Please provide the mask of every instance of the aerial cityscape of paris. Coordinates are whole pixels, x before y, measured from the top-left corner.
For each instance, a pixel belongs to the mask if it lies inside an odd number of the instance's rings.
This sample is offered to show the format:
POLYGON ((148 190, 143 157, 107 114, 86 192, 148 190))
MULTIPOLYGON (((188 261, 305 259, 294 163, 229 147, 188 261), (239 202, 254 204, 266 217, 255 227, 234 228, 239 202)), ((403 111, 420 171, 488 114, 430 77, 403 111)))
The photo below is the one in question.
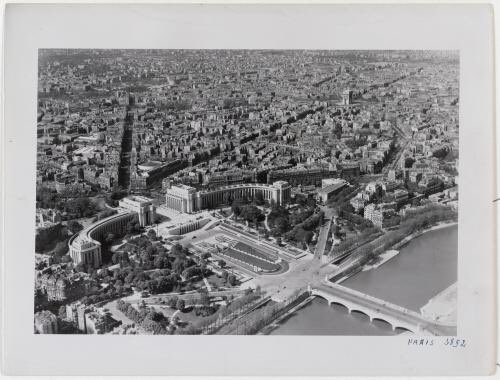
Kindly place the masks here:
POLYGON ((409 336, 456 336, 457 329, 458 194, 459 142, 459 51, 429 50, 193 50, 39 49, 38 58, 36 214, 34 306, 34 334, 301 335, 409 336))

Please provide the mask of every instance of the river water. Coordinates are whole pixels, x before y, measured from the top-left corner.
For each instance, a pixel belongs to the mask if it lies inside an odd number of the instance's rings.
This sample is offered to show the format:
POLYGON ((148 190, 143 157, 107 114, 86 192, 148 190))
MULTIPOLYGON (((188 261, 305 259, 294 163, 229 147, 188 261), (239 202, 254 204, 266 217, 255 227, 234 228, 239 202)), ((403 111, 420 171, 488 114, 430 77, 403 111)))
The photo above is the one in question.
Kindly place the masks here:
MULTIPOLYGON (((343 285, 413 310, 419 311, 420 307, 426 304, 428 300, 457 281, 458 229, 455 225, 428 232, 413 240, 400 250, 399 254, 378 268, 358 273, 341 284, 343 285)), ((315 298, 312 302, 296 312, 280 324, 270 335, 393 335, 403 332, 398 330, 394 333, 390 326, 380 321, 370 322, 367 316, 356 312, 349 314, 346 309, 341 306, 333 306, 329 307, 326 301, 320 298, 315 298)))

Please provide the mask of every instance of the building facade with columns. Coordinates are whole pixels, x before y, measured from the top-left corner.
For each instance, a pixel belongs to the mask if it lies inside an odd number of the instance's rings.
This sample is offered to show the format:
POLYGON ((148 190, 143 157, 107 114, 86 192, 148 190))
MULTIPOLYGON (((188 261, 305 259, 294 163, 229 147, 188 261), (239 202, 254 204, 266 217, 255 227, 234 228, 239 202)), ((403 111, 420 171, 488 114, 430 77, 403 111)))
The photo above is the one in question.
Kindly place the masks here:
POLYGON ((126 197, 119 201, 119 207, 120 207, 129 211, 137 213, 140 226, 143 227, 154 223, 156 218, 156 208, 153 204, 151 199, 146 197, 140 196, 130 196, 126 197))
POLYGON ((195 200, 197 193, 196 188, 182 184, 169 186, 166 191, 165 201, 168 208, 176 210, 183 213, 191 213, 196 211, 196 204, 195 200))
POLYGON ((75 266, 81 264, 87 267, 98 268, 102 266, 101 242, 105 239, 108 234, 119 236, 126 234, 129 222, 138 222, 141 227, 155 223, 156 214, 154 206, 151 199, 140 196, 131 196, 121 200, 119 203, 120 208, 118 213, 104 219, 100 220, 81 231, 69 240, 69 253, 75 266))
POLYGON ((277 204, 283 205, 289 202, 291 197, 291 186, 285 181, 277 181, 272 184, 259 184, 255 183, 224 186, 214 189, 198 191, 192 187, 184 185, 173 185, 167 190, 166 197, 166 206, 177 211, 187 213, 229 204, 235 199, 242 198, 254 198, 257 194, 261 194, 264 200, 273 201, 277 204))
POLYGON ((69 241, 69 253, 75 266, 80 264, 94 268, 99 268, 102 264, 101 243, 85 236, 77 235, 69 241))
POLYGON ((129 211, 123 211, 119 213, 98 221, 73 236, 69 241, 69 254, 75 266, 80 264, 94 268, 98 268, 102 265, 101 242, 105 239, 107 235, 111 233, 118 236, 126 233, 127 226, 130 221, 138 221, 138 213, 129 211))

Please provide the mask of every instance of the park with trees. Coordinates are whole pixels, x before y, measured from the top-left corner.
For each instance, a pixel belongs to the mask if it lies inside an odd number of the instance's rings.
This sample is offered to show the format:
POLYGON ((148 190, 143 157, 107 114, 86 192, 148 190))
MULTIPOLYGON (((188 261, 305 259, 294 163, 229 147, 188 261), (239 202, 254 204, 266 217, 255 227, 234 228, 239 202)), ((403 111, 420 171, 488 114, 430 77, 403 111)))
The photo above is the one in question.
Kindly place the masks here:
POLYGON ((232 203, 231 208, 236 220, 241 219, 249 223, 251 223, 257 228, 264 219, 264 214, 261 209, 256 206, 256 203, 249 203, 248 199, 240 198, 236 198, 232 203))
POLYGON ((98 205, 89 194, 80 192, 72 193, 71 194, 63 192, 59 193, 56 190, 46 186, 37 186, 36 195, 37 208, 52 209, 60 211, 65 219, 66 220, 76 219, 80 218, 93 216, 99 209, 98 205))
POLYGON ((316 210, 316 202, 311 198, 298 195, 295 200, 296 207, 291 208, 275 204, 271 204, 271 209, 267 217, 268 224, 271 231, 271 235, 277 238, 283 238, 292 243, 302 248, 307 246, 312 240, 314 233, 322 223, 324 216, 324 212, 316 210))
POLYGON ((126 316, 133 321, 144 330, 155 335, 172 333, 172 329, 168 329, 170 322, 168 318, 162 313, 157 311, 152 307, 148 307, 144 305, 139 305, 137 309, 129 303, 122 300, 117 300, 117 309, 121 311, 126 316))

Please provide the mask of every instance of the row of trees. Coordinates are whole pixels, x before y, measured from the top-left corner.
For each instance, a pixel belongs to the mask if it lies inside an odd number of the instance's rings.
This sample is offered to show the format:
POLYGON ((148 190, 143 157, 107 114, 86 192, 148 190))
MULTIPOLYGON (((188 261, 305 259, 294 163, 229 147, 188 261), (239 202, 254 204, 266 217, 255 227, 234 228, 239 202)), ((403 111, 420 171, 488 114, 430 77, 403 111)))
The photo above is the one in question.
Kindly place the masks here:
POLYGON ((254 291, 250 290, 244 295, 234 300, 226 306, 221 306, 214 314, 198 319, 183 329, 179 329, 177 333, 184 334, 199 334, 203 332, 207 333, 220 326, 221 326, 237 314, 239 313, 247 307, 255 302, 263 296, 259 288, 254 291))
POLYGON ((254 311, 249 317, 233 322, 234 325, 233 330, 239 335, 250 335, 255 334, 283 315, 292 308, 309 297, 309 293, 300 291, 297 291, 295 294, 283 302, 268 304, 254 311))

